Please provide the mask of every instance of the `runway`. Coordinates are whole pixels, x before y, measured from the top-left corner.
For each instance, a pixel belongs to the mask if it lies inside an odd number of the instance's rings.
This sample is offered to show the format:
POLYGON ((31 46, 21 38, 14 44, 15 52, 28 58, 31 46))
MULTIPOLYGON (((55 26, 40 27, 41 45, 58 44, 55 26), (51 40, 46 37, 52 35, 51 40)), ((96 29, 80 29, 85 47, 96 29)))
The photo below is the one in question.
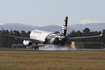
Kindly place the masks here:
POLYGON ((0 51, 63 51, 76 52, 105 52, 105 49, 78 49, 72 50, 74 49, 70 50, 35 50, 34 48, 30 49, 22 48, 13 48, 15 49, 11 48, 0 48, 0 51))

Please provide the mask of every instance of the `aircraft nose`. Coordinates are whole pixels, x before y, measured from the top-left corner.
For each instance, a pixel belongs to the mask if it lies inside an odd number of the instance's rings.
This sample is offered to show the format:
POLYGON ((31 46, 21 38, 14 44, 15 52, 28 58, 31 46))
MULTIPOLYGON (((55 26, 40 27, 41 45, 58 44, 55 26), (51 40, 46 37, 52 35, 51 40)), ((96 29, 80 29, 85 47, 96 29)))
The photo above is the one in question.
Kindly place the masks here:
POLYGON ((64 36, 58 36, 58 38, 61 42, 61 40, 65 40, 67 38, 64 36))
POLYGON ((65 38, 65 36, 61 36, 61 38, 65 38))

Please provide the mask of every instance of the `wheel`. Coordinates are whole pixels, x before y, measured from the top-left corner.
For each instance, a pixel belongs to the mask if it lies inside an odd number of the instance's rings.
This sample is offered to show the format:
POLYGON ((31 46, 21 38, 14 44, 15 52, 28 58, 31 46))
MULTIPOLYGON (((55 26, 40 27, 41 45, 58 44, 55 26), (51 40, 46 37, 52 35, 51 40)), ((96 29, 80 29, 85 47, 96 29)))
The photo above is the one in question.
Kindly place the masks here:
POLYGON ((39 50, 39 46, 35 46, 35 50, 39 50))

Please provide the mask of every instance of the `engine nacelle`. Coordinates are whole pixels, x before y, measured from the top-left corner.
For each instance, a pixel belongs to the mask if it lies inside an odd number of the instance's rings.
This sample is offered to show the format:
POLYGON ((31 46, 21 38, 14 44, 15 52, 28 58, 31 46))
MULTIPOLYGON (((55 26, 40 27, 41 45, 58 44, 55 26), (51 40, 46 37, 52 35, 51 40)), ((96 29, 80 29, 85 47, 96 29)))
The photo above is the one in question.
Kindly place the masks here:
POLYGON ((32 42, 27 40, 24 40, 23 43, 25 46, 31 46, 32 44, 32 42))

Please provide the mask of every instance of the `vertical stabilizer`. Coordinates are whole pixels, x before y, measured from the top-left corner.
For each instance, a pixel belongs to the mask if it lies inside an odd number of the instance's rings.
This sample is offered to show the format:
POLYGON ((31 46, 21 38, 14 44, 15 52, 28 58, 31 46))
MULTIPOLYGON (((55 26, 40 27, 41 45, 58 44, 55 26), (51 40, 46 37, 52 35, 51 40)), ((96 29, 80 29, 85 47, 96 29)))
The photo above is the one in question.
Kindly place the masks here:
POLYGON ((61 34, 65 36, 66 36, 67 28, 68 17, 66 16, 65 20, 64 21, 64 25, 63 23, 61 34))

